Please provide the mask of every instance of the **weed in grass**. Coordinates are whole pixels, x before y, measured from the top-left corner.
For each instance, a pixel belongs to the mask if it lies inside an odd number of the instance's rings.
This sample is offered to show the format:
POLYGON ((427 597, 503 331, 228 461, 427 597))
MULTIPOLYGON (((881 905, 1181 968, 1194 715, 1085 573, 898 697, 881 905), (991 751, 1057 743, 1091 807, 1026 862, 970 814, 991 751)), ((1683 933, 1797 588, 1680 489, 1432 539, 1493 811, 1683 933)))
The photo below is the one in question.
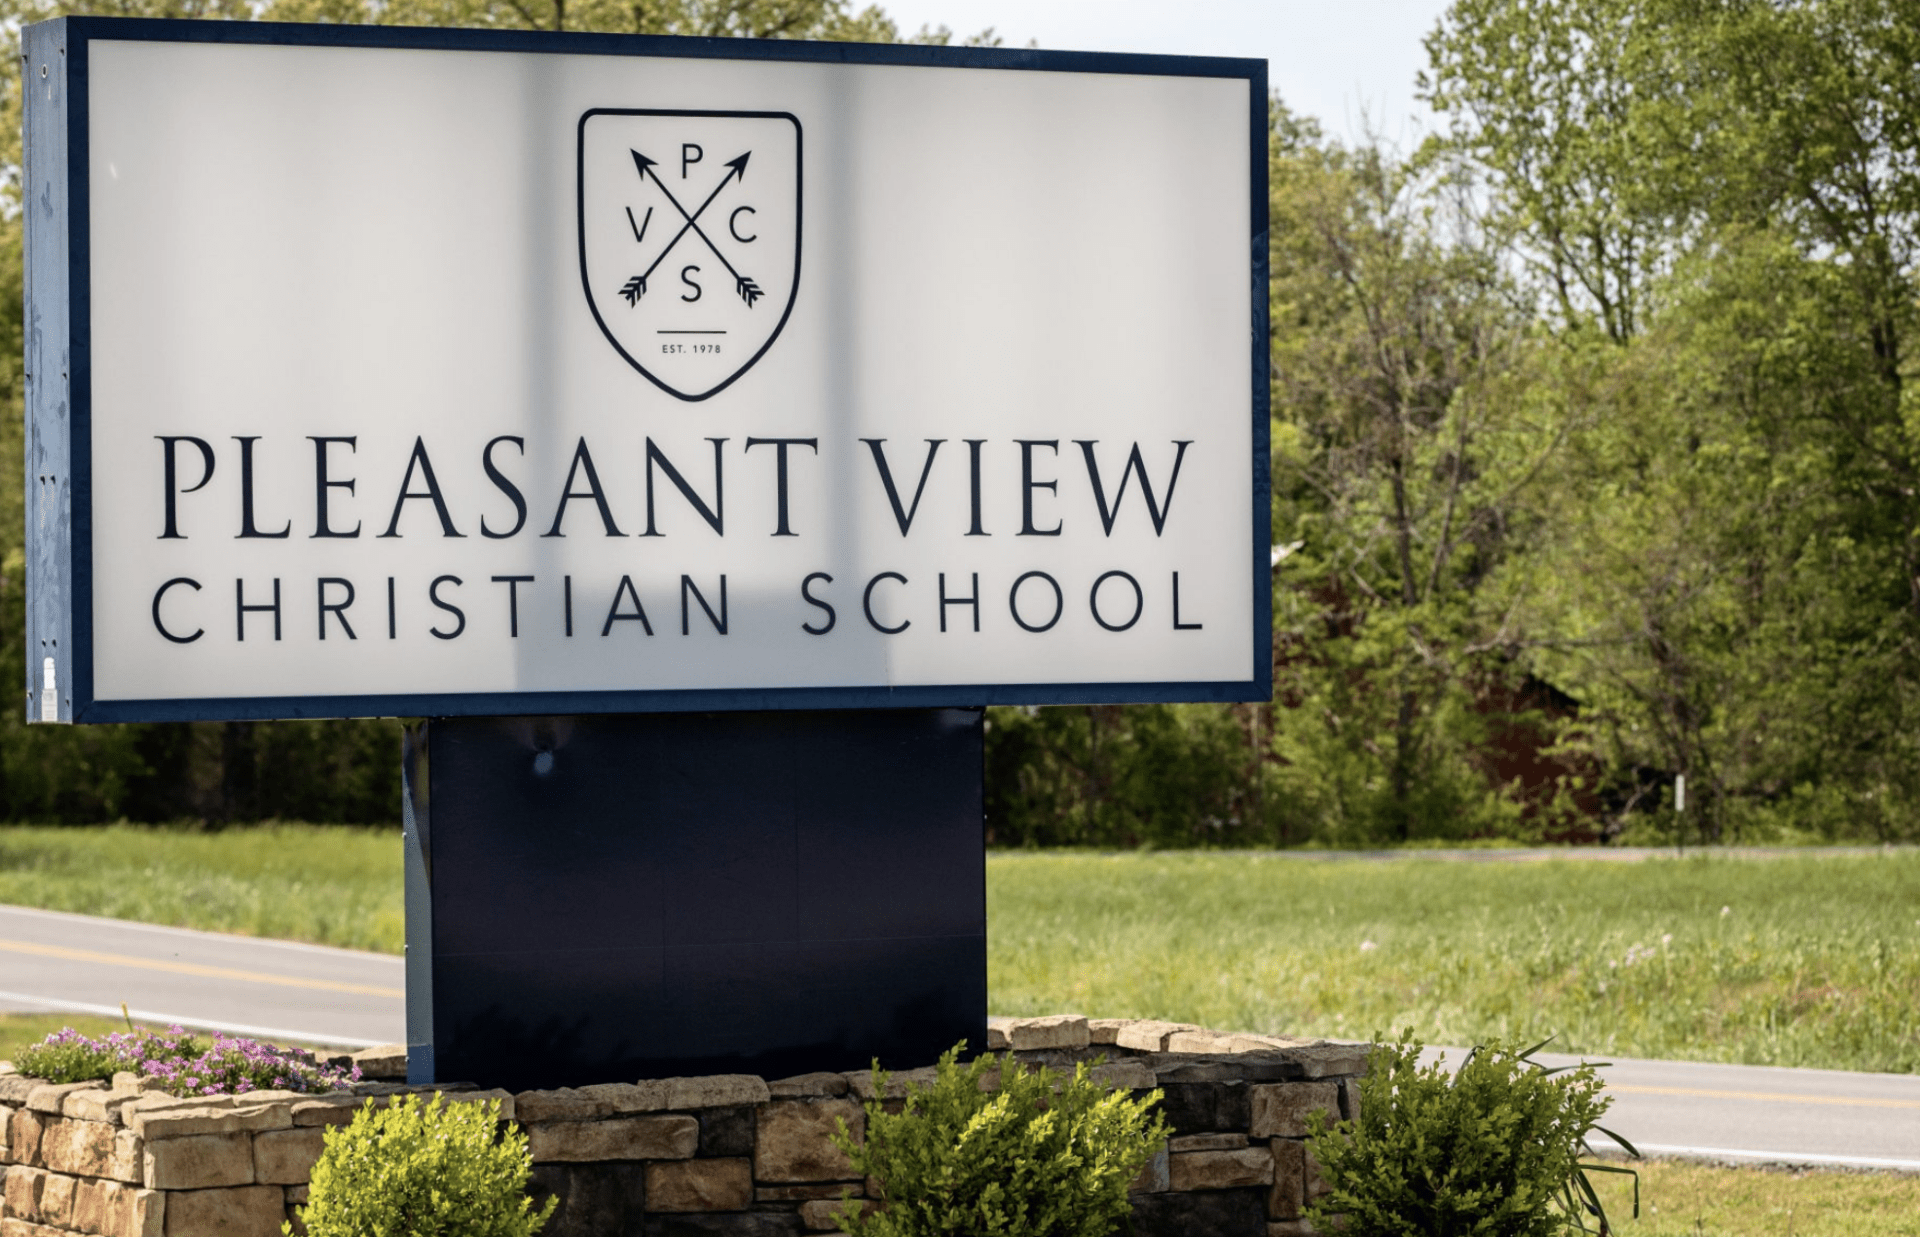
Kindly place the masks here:
POLYGON ((0 827, 0 902, 147 922, 398 953, 404 944, 402 846, 399 831, 335 826, 276 825, 212 832, 132 827, 0 827))
POLYGON ((1164 1018, 1227 1029, 1365 1038, 1382 1029, 1410 1026, 1427 1042, 1468 1044, 1489 1036, 1555 1040, 1555 1051, 1899 1072, 1920 1072, 1920 854, 1734 859, 1707 857, 1624 864, 1439 864, 1425 861, 1315 862, 1244 852, 995 854, 988 858, 989 984, 994 1013, 1014 1015, 1073 1009, 1090 1015, 1164 1018))

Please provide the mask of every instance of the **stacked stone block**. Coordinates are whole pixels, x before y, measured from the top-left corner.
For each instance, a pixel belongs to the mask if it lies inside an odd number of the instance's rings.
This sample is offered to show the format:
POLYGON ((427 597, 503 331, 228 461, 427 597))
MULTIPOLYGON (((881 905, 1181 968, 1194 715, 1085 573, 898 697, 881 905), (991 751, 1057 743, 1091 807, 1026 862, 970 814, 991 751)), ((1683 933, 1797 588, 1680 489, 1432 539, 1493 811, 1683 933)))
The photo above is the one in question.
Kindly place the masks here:
MULTIPOLYGON (((15 1074, 0 1075, 0 1165, 5 1167, 4 1203, 0 1203, 0 1237, 219 1237, 275 1234, 305 1198, 308 1178, 320 1154, 324 1126, 350 1120, 354 1109, 404 1089, 384 1084, 366 1084, 353 1093, 308 1097, 290 1092, 258 1091, 239 1096, 172 1097, 130 1074, 117 1075, 113 1083, 53 1085, 15 1074)), ((498 1097, 510 1116, 512 1096, 466 1090, 448 1096, 457 1101, 498 1097)))
MULTIPOLYGON (((0 1163, 6 1173, 0 1237, 271 1237, 296 1217, 328 1126, 347 1123, 359 1108, 411 1090, 442 1090, 454 1102, 500 1100, 502 1117, 525 1129, 533 1161, 532 1194, 559 1199, 547 1237, 791 1237, 832 1230, 842 1207, 878 1207, 878 1184, 861 1178, 830 1139, 841 1121, 857 1138, 864 1133, 864 1100, 899 1103, 909 1082, 930 1082, 929 1068, 894 1075, 887 1096, 876 1097, 868 1073, 816 1073, 774 1081, 743 1075, 654 1080, 518 1093, 368 1083, 322 1097, 270 1091, 218 1097, 170 1097, 135 1076, 65 1087, 0 1073, 0 1163)), ((1138 1093, 1160 1088, 1173 1137, 1132 1185, 1134 1237, 1291 1237, 1313 1231, 1302 1217, 1305 1204, 1325 1189, 1304 1143, 1309 1112, 1354 1115, 1366 1046, 1213 1032, 1188 1025, 1059 1016, 993 1022, 988 1043, 1027 1064, 1063 1068, 1103 1055, 1095 1074, 1110 1085, 1138 1093)))
POLYGON ((1132 1232, 1139 1237, 1293 1237, 1316 1232, 1304 1216, 1306 1204, 1327 1192, 1305 1143, 1308 1113, 1319 1110, 1338 1120, 1358 1114, 1358 1080, 1366 1068, 1367 1045, 1210 1031, 1193 1025, 1134 1020, 1088 1020, 1054 1016, 1027 1020, 992 1020, 989 1047, 1010 1050, 1024 1060, 1061 1066, 1104 1053, 1116 1062, 1110 1069, 1140 1068, 1164 1094, 1161 1109, 1173 1131, 1167 1149, 1146 1167, 1132 1186, 1132 1232))

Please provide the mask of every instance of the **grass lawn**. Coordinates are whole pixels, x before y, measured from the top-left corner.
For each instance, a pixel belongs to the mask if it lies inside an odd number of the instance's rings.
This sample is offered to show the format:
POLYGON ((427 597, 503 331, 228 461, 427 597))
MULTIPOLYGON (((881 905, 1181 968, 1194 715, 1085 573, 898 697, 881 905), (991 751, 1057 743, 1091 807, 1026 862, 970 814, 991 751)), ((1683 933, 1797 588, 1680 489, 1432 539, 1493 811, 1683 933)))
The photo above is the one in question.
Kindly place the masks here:
POLYGON ((97 1038, 127 1029, 125 1023, 120 1020, 74 1013, 0 1014, 0 1060, 14 1061, 21 1049, 40 1042, 49 1034, 67 1027, 71 1027, 90 1037, 97 1038))
MULTIPOLYGON (((102 1038, 109 1034, 127 1031, 125 1020, 77 1013, 0 1013, 0 1060, 14 1061, 21 1049, 38 1043, 53 1032, 70 1027, 91 1038, 102 1038)), ((291 1040, 275 1040, 279 1045, 306 1048, 324 1056, 340 1052, 339 1048, 291 1040)), ((149 1022, 135 1022, 136 1027, 165 1031, 165 1026, 149 1022)), ((195 1030, 204 1039, 211 1039, 213 1032, 195 1030)))
POLYGON ((0 827, 0 902, 149 922, 398 953, 405 943, 401 837, 397 830, 282 825, 211 833, 134 827, 0 827))
POLYGON ((1072 1010, 1092 1016, 1157 1017, 1226 1029, 1364 1038, 1410 1025, 1428 1043, 1466 1044, 1489 1035, 1555 1040, 1556 1050, 1630 1056, 1900 1072, 1920 1071, 1920 853, 1738 859, 1707 857, 1616 864, 1309 861, 1249 853, 997 853, 988 858, 989 984, 993 1013, 1011 1015, 1072 1010))
POLYGON ((1911 1237, 1920 1226, 1920 1177, 1878 1173, 1798 1172, 1723 1167, 1674 1161, 1654 1161, 1635 1165, 1641 1172, 1642 1215, 1631 1220, 1631 1182, 1622 1177, 1619 1185, 1600 1184, 1616 1237, 1911 1237))
MULTIPOLYGON (((1555 1048, 1600 1054, 1911 1072, 1920 1070, 1920 853, 1663 860, 1620 864, 1307 861, 1248 852, 992 854, 988 860, 990 1003, 1002 1015, 1075 1010, 1095 1016, 1162 1017, 1220 1028, 1357 1037, 1410 1025, 1427 1042, 1462 1044, 1490 1034, 1558 1038, 1555 1048)), ((402 845, 397 831, 292 825, 211 833, 134 828, 0 828, 0 902, 393 952, 403 947, 402 845)))
MULTIPOLYGON (((1162 1017, 1216 1027, 1358 1037, 1410 1024, 1429 1042, 1464 1043, 1488 1034, 1561 1035, 1556 1047, 1594 1053, 1898 1071, 1920 1070, 1920 855, 1659 860, 1636 864, 1299 861, 1245 852, 1126 854, 996 853, 988 859, 991 1000, 997 1014, 1076 1010, 1097 1016, 1162 1017)), ((395 952, 404 942, 400 835, 392 831, 282 825, 214 834, 134 828, 0 828, 0 902, 395 952)), ((1644 1215, 1631 1221, 1628 1188, 1603 1180, 1618 1237, 1877 1237, 1920 1232, 1920 1177, 1835 1172, 1793 1173, 1653 1161, 1642 1165, 1644 1215)), ((93 1035, 119 1029, 117 1020, 61 1015, 0 1015, 0 1059, 69 1022, 93 1035)))

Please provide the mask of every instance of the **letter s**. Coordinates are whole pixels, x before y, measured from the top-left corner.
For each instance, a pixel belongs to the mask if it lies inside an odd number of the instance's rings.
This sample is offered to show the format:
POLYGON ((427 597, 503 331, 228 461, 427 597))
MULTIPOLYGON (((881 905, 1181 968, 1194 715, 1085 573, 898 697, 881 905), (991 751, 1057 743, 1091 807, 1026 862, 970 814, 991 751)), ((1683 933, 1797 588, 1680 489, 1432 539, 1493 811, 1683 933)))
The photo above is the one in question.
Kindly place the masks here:
POLYGON ((817 579, 831 584, 833 577, 825 572, 814 572, 805 577, 802 586, 802 596, 806 602, 824 611, 826 615, 825 625, 818 628, 809 623, 802 623, 802 629, 811 635, 824 635, 832 630, 837 620, 835 609, 828 603, 813 596, 810 591, 811 584, 817 579))
POLYGON ((455 616, 459 623, 452 632, 443 632, 436 627, 429 629, 431 635, 443 640, 455 639, 463 633, 466 622, 464 613, 460 608, 438 597, 438 589, 444 584, 449 583, 459 587, 463 582, 459 576, 443 575, 436 578, 431 584, 429 590, 429 599, 433 605, 455 616))
POLYGON ((483 467, 490 481, 510 499, 516 511, 516 523, 506 532, 495 532, 488 527, 483 515, 481 521, 482 535, 492 539, 504 539, 514 537, 524 526, 527 519, 527 507, 522 491, 501 473, 491 458, 494 448, 502 442, 511 442, 525 454, 524 438, 516 436, 503 435, 492 439, 483 450, 483 467))

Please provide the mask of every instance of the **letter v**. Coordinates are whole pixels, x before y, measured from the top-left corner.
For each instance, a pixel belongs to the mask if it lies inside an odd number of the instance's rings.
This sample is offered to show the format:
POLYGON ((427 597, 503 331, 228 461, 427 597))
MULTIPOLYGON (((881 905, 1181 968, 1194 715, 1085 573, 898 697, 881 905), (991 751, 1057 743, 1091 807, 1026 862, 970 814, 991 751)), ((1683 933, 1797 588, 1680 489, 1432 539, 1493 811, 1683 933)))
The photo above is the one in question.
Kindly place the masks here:
POLYGON ((897 523, 903 537, 907 535, 915 515, 939 447, 945 440, 928 439, 929 448, 911 505, 903 510, 897 488, 883 450, 884 439, 861 439, 870 449, 897 523))

